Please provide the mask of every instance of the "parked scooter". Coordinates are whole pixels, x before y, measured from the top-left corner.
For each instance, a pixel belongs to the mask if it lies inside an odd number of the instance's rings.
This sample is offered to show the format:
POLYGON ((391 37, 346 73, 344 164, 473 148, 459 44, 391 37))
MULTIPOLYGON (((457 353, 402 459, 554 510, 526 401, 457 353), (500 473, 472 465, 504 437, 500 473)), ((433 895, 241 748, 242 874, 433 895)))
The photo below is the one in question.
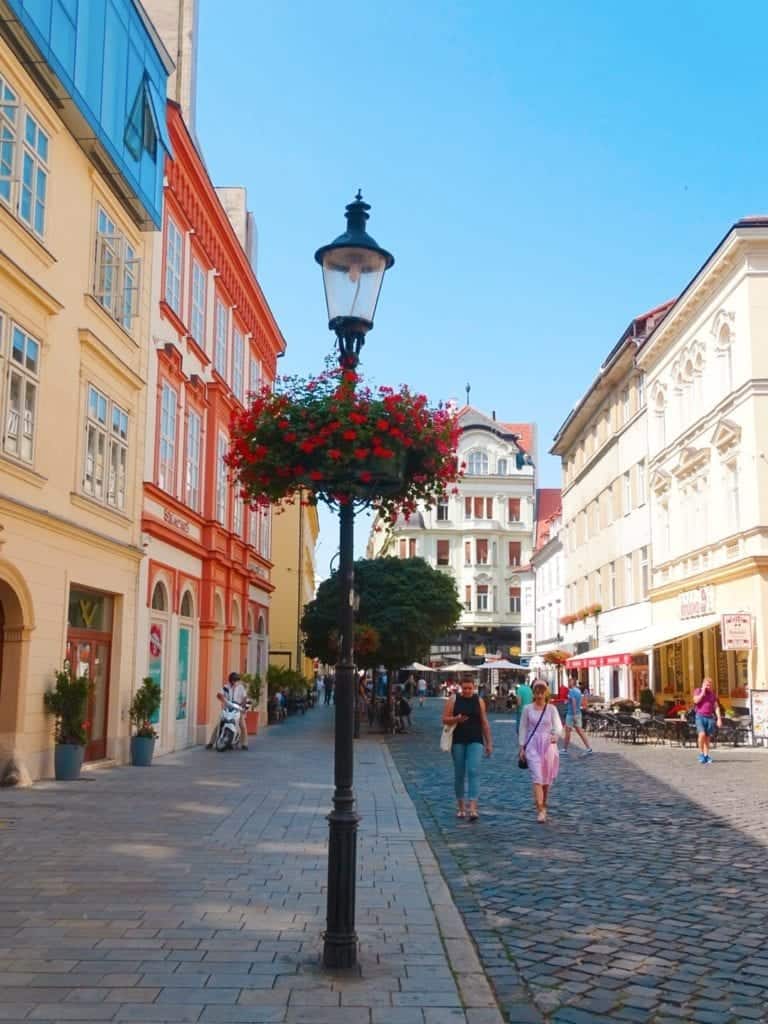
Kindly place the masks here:
POLYGON ((241 742, 241 730, 240 726, 241 714, 245 714, 248 707, 248 702, 241 704, 232 700, 225 700, 222 704, 218 729, 215 737, 214 746, 217 751, 224 751, 230 749, 238 749, 241 742))

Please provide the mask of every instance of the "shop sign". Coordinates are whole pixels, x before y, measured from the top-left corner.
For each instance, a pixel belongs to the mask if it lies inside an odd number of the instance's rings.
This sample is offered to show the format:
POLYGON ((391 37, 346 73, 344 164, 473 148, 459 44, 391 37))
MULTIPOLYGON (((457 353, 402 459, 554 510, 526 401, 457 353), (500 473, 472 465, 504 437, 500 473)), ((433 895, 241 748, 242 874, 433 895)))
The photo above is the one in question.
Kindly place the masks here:
POLYGON ((753 643, 752 615, 747 613, 736 613, 734 614, 722 614, 721 622, 722 650, 752 650, 753 643))
POLYGON ((190 533, 190 523, 180 516, 167 509, 163 509, 163 518, 166 523, 183 533, 188 534, 190 533))
POLYGON ((749 690, 750 702, 750 711, 752 722, 752 732, 753 740, 768 740, 768 690, 749 690))
POLYGON ((714 587, 708 586, 681 593, 680 598, 680 619, 686 619, 711 614, 715 611, 714 592, 714 587))

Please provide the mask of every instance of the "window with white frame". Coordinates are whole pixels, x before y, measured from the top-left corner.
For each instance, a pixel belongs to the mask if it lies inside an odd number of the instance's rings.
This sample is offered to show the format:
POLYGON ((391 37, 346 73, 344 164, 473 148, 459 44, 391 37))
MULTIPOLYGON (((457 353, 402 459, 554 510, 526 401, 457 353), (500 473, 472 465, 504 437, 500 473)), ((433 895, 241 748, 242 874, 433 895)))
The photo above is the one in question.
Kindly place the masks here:
POLYGON ((487 584, 478 584, 476 588, 476 611, 485 611, 489 610, 489 588, 487 584))
POLYGON ((730 532, 736 532, 739 528, 740 513, 738 464, 736 459, 726 463, 724 468, 725 478, 726 520, 726 529, 730 532))
POLYGON ((521 610, 521 588, 518 586, 513 586, 509 588, 509 612, 515 614, 519 614, 521 610))
POLYGON ((436 517, 437 521, 448 521, 449 517, 449 505, 447 497, 442 497, 438 499, 436 510, 436 517))
POLYGON ((623 473, 623 494, 624 516, 630 513, 632 509, 631 480, 630 470, 623 473))
POLYGON ((41 127, 38 121, 21 103, 17 93, 4 78, 0 75, 0 200, 39 237, 44 237, 49 169, 49 136, 41 127))
POLYGON ((660 502, 659 508, 660 524, 660 529, 664 553, 668 556, 671 550, 671 526, 669 500, 665 499, 660 502))
POLYGON ((3 441, 3 450, 7 454, 28 463, 33 461, 36 430, 41 347, 39 342, 16 324, 0 316, 0 362, 3 372, 2 376, 5 407, 3 441), (6 330, 10 332, 8 357, 3 359, 6 342, 6 330))
POLYGON ((243 502, 241 497, 237 496, 233 499, 233 531, 236 536, 241 537, 242 535, 243 519, 243 502))
POLYGON ((642 591, 640 596, 644 599, 647 598, 649 589, 649 573, 648 546, 641 547, 640 562, 641 584, 642 591))
POLYGON ((241 331, 236 326, 233 330, 232 380, 232 390, 236 397, 240 402, 244 401, 244 337, 241 331))
POLYGON ((625 604, 629 604, 634 603, 635 598, 634 589, 634 574, 633 555, 629 554, 625 556, 625 604))
POLYGON ((192 510, 199 511, 200 505, 200 472, 201 438, 202 423, 201 416, 193 410, 189 410, 187 420, 187 428, 185 462, 185 502, 192 510))
POLYGON ((616 607, 616 565, 615 561, 609 562, 609 607, 613 608, 616 607))
POLYGON ((217 437, 216 486, 216 518, 222 525, 226 525, 227 513, 227 468, 224 460, 227 452, 228 442, 225 433, 219 432, 217 437))
POLYGON ((467 475, 487 475, 488 471, 488 456, 486 452, 482 450, 475 450, 469 453, 467 463, 467 475))
POLYGON ((499 475, 506 476, 508 473, 508 460, 505 458, 499 458, 497 461, 497 474, 499 475))
POLYGON ((259 543, 260 521, 261 509, 258 506, 250 508, 249 514, 248 543, 258 551, 259 543))
POLYGON ((127 330, 131 330, 134 319, 138 313, 139 274, 140 262, 132 245, 103 208, 99 204, 97 211, 95 258, 93 293, 96 299, 111 316, 127 330))
POLYGON ((645 460, 641 460, 637 466, 637 493, 638 505, 641 506, 645 504, 646 500, 646 467, 645 460))
POLYGON ((126 496, 128 441, 128 413, 95 387, 88 385, 85 425, 85 445, 82 484, 83 493, 94 499, 120 511, 125 510, 126 496))
POLYGON ((227 377, 227 352, 229 317, 227 307, 217 298, 215 308, 215 333, 214 364, 215 368, 223 378, 227 377))
POLYGON ((176 451, 178 395, 176 391, 168 382, 164 380, 161 391, 158 467, 158 485, 170 494, 175 494, 176 470, 176 451))
POLYGON ((168 217, 166 231, 166 267, 165 298, 168 304, 177 314, 181 316, 181 289, 183 241, 181 232, 173 220, 168 217))
POLYGON ((256 393, 261 388, 261 365, 259 360, 251 355, 249 362, 249 392, 256 393))
POLYGON ((269 559, 271 550, 271 511, 269 506, 265 506, 262 511, 259 552, 265 558, 269 559))
POLYGON ((201 347, 205 348, 205 321, 206 299, 206 275, 203 269, 197 261, 193 259, 192 264, 191 299, 190 327, 193 338, 201 347))

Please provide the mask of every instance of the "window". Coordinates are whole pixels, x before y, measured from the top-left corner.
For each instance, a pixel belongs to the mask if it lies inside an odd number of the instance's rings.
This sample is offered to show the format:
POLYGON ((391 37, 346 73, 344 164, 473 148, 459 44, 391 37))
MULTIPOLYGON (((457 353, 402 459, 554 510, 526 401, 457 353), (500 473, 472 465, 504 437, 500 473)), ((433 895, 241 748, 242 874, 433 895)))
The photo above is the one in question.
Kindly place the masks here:
POLYGON ((217 439, 216 489, 216 518, 222 525, 226 525, 227 515, 227 480, 226 465, 224 461, 228 444, 226 435, 219 431, 217 439))
POLYGON ((508 462, 506 458, 501 458, 497 460, 497 474, 503 476, 508 475, 508 462))
POLYGON ((236 397, 242 402, 244 401, 244 335, 235 327, 233 331, 233 353, 232 376, 232 389, 236 397))
POLYGON ((645 481, 646 471, 645 460, 641 460, 637 466, 637 493, 638 505, 643 505, 646 501, 646 479, 645 481))
POLYGON ((471 610, 471 585, 465 585, 464 609, 468 611, 471 610))
POLYGON ((193 259, 192 267, 191 308, 190 324, 192 336, 201 347, 205 348, 205 320, 206 298, 206 275, 199 263, 193 259))
POLYGON ((405 537, 399 540, 399 557, 404 560, 407 556, 407 546, 405 537))
POLYGON ((170 494, 175 494, 176 470, 176 440, 178 397, 177 392, 167 382, 163 382, 161 396, 158 471, 158 485, 170 494))
POLYGON ((201 416, 191 409, 188 414, 187 425, 185 479, 185 500, 187 505, 195 511, 199 511, 200 503, 200 492, 199 488, 200 480, 201 428, 201 416))
POLYGON ((259 553, 265 558, 269 558, 271 551, 271 511, 269 506, 265 506, 262 510, 259 553))
POLYGON ((47 193, 49 137, 32 115, 21 108, 17 94, 0 76, 0 198, 37 236, 44 237, 47 193), (19 140, 19 126, 23 123, 23 138, 19 140))
POLYGON ((726 527, 731 532, 736 532, 739 528, 740 511, 739 502, 739 479, 737 462, 734 460, 725 465, 726 516, 726 527))
POLYGON ((177 314, 181 315, 182 238, 182 234, 172 219, 168 219, 166 233, 166 267, 165 298, 168 304, 177 314))
POLYGON ((94 285, 94 297, 112 317, 129 331, 138 309, 139 271, 140 263, 131 244, 119 230, 103 208, 99 205, 97 214, 94 285))
POLYGON ((478 539, 476 542, 476 564, 481 565, 489 565, 489 545, 487 539, 478 539))
POLYGON ((648 547, 646 546, 641 549, 640 565, 641 581, 641 596, 643 599, 648 597, 649 580, 648 547))
POLYGON ((190 618, 194 617, 194 604, 191 592, 186 590, 182 599, 179 613, 181 617, 190 618))
POLYGON ((436 510, 436 517, 437 521, 448 521, 449 517, 449 506, 447 497, 443 497, 438 500, 436 510))
MULTIPOLYGON (((158 133, 153 106, 150 96, 147 79, 145 75, 140 82, 130 112, 124 135, 125 143, 133 158, 140 161, 143 149, 147 152, 153 161, 156 161, 158 133)), ((71 31, 74 37, 74 14, 71 31)))
POLYGON ((612 608, 616 607, 616 565, 615 561, 609 562, 609 606, 612 608))
POLYGON ((472 519, 472 499, 469 497, 465 497, 464 502, 464 516, 465 520, 472 519))
POLYGON ((476 450, 469 453, 467 467, 467 471, 468 475, 487 475, 488 471, 488 457, 485 451, 480 450, 476 450))
POLYGON ((242 536, 243 520, 243 501, 239 496, 234 498, 233 503, 233 533, 240 538, 242 536))
MULTIPOLYGON (((3 441, 4 451, 8 454, 29 463, 33 461, 36 424, 37 396, 39 383, 40 343, 25 332, 16 324, 12 322, 10 354, 3 376, 5 392, 5 431, 3 441)), ((0 316, 0 356, 3 349, 4 319, 0 316)))
POLYGON ((660 505, 660 513, 661 535, 663 541, 664 551, 668 556, 671 549, 671 535, 670 512, 668 500, 663 500, 660 505))
POLYGON ((520 565, 521 557, 521 542, 517 541, 510 541, 508 545, 508 563, 510 567, 515 567, 520 565))
POLYGON ((635 598, 634 591, 633 560, 633 554, 628 554, 625 558, 625 604, 629 604, 634 603, 635 598))
POLYGON ((630 471, 626 471, 623 475, 623 496, 624 514, 626 515, 630 513, 632 509, 631 480, 631 475, 630 471))
POLYGON ((82 487, 84 494, 119 510, 124 510, 126 494, 128 426, 128 414, 95 387, 88 386, 85 432, 85 451, 82 487))
POLYGON ((447 539, 437 539, 437 566, 448 566, 450 563, 450 541, 447 539))
POLYGON ((408 545, 408 558, 416 558, 416 538, 409 538, 408 545))
POLYGON ((487 611, 489 608, 489 603, 488 584, 478 584, 476 588, 476 611, 487 611))
POLYGON ((228 318, 228 310, 221 301, 217 299, 215 307, 215 335, 214 366, 221 376, 226 378, 227 362, 228 318))
POLYGON ((521 587, 509 587, 509 612, 519 614, 521 610, 521 587))
POLYGON ((630 420, 630 392, 628 387, 622 390, 621 397, 623 422, 626 423, 630 420))
POLYGON ((259 360, 251 356, 249 366, 249 391, 254 393, 260 390, 261 386, 261 368, 259 360))
POLYGON ((471 565, 471 541, 467 540, 464 544, 465 565, 471 565))
POLYGON ((508 510, 507 517, 509 522, 521 522, 521 498, 508 498, 508 510))

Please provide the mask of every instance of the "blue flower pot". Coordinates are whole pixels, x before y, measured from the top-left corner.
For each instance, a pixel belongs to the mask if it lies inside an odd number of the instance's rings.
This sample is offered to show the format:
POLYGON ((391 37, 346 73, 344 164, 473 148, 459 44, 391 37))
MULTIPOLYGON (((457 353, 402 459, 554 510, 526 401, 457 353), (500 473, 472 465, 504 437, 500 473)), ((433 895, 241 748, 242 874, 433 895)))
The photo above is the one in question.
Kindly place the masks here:
POLYGON ((155 742, 155 738, 147 737, 135 736, 131 738, 131 762, 133 766, 144 767, 151 767, 155 742))
POLYGON ((79 779, 84 756, 84 746, 72 744, 57 744, 55 748, 55 779, 61 781, 71 781, 79 779))

